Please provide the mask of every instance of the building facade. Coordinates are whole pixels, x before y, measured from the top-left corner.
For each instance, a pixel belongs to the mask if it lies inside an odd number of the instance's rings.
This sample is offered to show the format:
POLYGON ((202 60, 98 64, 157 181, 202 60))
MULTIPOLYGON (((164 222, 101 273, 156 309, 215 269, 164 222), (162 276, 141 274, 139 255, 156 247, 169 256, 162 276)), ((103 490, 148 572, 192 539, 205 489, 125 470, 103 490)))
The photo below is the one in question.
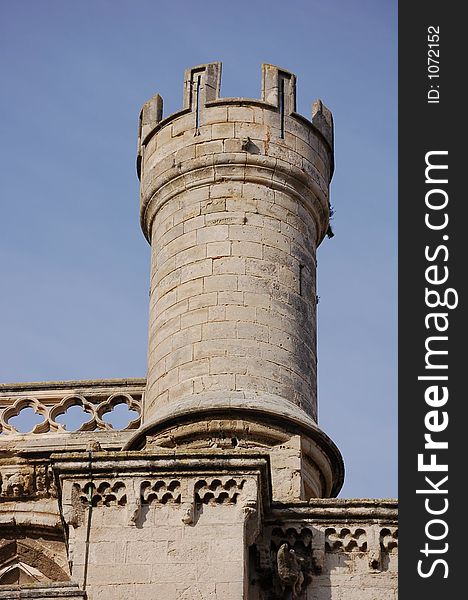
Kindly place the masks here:
POLYGON ((316 362, 316 248, 330 231, 329 185, 333 170, 333 116, 320 100, 314 103, 311 121, 296 112, 294 75, 271 65, 262 65, 262 99, 220 98, 221 64, 211 62, 185 71, 183 110, 164 118, 162 97, 156 95, 142 107, 139 124, 137 169, 141 184, 140 217, 143 232, 151 247, 151 270, 147 378, 0 385, 0 598, 86 598, 93 600, 164 597, 170 600, 351 600, 392 600, 396 599, 397 515, 395 500, 335 499, 343 483, 344 467, 340 451, 317 424, 316 362), (74 406, 82 407, 88 418, 76 431, 66 431, 60 419, 74 406), (121 404, 135 416, 122 431, 113 428, 106 417, 121 404), (30 409, 41 419, 29 433, 14 427, 22 411, 30 409))

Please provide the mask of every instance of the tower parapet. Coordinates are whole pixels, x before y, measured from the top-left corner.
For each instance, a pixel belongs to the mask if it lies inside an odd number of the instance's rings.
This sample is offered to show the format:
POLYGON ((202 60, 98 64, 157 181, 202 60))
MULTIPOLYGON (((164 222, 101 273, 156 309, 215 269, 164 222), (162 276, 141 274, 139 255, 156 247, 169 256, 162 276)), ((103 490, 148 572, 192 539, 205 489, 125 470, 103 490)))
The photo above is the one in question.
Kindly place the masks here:
POLYGON ((163 119, 163 99, 157 94, 143 106, 140 117, 137 168, 141 183, 140 226, 152 247, 147 388, 144 401, 143 426, 128 447, 226 445, 269 448, 273 463, 288 472, 287 480, 272 482, 277 497, 334 496, 342 485, 343 467, 340 452, 317 425, 316 372, 316 249, 329 229, 329 184, 333 169, 333 125, 331 112, 319 100, 313 104, 312 121, 296 113, 296 75, 269 64, 262 65, 262 100, 220 97, 221 64, 212 63, 186 70, 183 109, 163 119))

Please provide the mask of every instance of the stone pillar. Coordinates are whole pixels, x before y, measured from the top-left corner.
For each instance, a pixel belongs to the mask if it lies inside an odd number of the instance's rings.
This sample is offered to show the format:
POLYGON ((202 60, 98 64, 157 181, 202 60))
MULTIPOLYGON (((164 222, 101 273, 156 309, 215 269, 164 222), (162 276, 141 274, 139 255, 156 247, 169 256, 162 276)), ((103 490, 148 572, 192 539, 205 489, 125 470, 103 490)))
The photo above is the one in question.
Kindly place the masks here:
MULTIPOLYGON (((263 64, 262 99, 220 98, 221 64, 213 63, 189 69, 185 74, 184 110, 162 119, 162 99, 158 94, 141 109, 137 167, 141 182, 141 227, 152 248, 149 326, 148 371, 143 420, 143 433, 158 433, 157 445, 164 445, 170 427, 169 437, 201 444, 257 444, 270 447, 282 445, 297 458, 296 472, 303 478, 304 443, 312 444, 318 452, 311 460, 316 469, 308 486, 308 495, 328 495, 335 492, 342 476, 341 456, 316 425, 316 249, 329 229, 329 183, 333 168, 333 129, 331 113, 319 101, 314 104, 311 122, 295 112, 295 76, 274 66, 263 64), (291 431, 300 437, 293 441, 291 431)), ((294 494, 306 494, 303 480, 294 494)), ((136 446, 143 444, 141 431, 136 446)))

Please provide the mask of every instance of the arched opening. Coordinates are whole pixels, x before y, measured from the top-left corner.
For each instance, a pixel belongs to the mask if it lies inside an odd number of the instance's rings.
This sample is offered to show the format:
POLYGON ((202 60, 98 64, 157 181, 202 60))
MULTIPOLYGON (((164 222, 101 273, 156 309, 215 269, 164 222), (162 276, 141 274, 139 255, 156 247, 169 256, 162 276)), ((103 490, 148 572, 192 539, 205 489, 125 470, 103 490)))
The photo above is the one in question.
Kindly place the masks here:
POLYGON ((18 585, 42 582, 61 581, 69 581, 69 576, 48 554, 47 549, 37 542, 33 540, 10 540, 2 544, 0 541, 0 586, 9 585, 18 585))
POLYGON ((16 558, 11 561, 10 565, 4 565, 0 570, 0 586, 5 585, 20 585, 29 584, 46 581, 51 581, 46 577, 37 569, 24 563, 16 558))

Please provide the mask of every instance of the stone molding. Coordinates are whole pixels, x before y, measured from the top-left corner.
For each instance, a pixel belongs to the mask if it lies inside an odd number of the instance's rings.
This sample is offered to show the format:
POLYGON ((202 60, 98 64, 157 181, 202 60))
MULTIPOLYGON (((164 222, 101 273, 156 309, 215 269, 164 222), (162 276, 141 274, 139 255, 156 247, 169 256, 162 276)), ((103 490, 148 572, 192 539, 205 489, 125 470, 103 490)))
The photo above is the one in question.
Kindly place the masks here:
POLYGON ((92 455, 83 453, 52 456, 53 466, 61 483, 61 513, 66 524, 75 528, 84 524, 86 507, 121 507, 127 511, 127 523, 132 526, 138 522, 142 506, 172 504, 180 507, 182 523, 191 524, 196 518, 197 508, 204 504, 220 504, 251 506, 253 502, 256 510, 265 511, 271 497, 271 485, 269 477, 269 458, 267 454, 253 453, 222 453, 210 452, 172 453, 153 455, 130 452, 120 454, 97 452, 92 455), (261 491, 264 507, 257 506, 257 488, 261 491))
POLYGON ((309 440, 308 451, 311 459, 321 472, 324 484, 323 496, 334 496, 338 494, 344 482, 344 463, 340 452, 334 443, 303 410, 292 403, 279 398, 262 394, 257 397, 248 397, 244 394, 233 395, 228 399, 220 393, 201 398, 196 395, 160 409, 153 419, 137 430, 124 446, 124 450, 134 450, 144 446, 147 435, 160 435, 183 423, 203 424, 205 418, 227 418, 232 422, 236 417, 267 424, 283 432, 301 433, 309 440))
POLYGON ((85 591, 80 589, 76 583, 70 582, 61 582, 56 584, 52 583, 32 585, 28 586, 3 586, 0 589, 0 600, 37 600, 41 599, 56 600, 64 598, 71 600, 86 600, 87 596, 85 591))

